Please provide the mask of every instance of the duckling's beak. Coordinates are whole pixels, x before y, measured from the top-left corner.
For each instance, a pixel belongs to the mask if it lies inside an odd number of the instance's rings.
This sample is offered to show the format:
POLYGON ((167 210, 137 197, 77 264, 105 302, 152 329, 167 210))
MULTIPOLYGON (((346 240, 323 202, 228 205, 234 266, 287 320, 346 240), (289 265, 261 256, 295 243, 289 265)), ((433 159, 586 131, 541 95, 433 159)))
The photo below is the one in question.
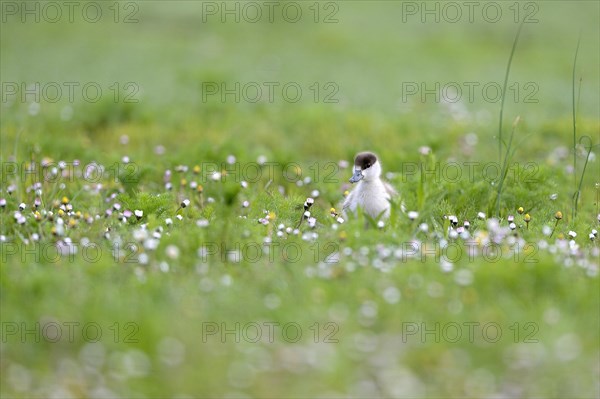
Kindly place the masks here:
POLYGON ((360 168, 356 168, 354 171, 354 174, 349 180, 350 183, 355 183, 359 181, 364 177, 360 168))

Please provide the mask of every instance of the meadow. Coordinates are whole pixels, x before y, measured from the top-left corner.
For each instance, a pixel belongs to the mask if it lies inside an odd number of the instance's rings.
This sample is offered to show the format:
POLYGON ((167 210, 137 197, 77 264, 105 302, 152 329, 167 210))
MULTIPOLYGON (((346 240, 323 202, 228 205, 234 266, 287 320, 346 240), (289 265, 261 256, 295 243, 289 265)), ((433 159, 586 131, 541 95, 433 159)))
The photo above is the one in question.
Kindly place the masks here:
POLYGON ((0 339, 0 394, 2 398, 390 398, 597 398, 600 394, 600 291, 598 287, 600 208, 600 50, 599 3, 587 1, 475 2, 396 2, 388 1, 258 2, 134 1, 112 2, 2 2, 1 44, 0 339), (400 192, 388 221, 340 213, 355 153, 367 149, 379 154, 387 180, 400 192))

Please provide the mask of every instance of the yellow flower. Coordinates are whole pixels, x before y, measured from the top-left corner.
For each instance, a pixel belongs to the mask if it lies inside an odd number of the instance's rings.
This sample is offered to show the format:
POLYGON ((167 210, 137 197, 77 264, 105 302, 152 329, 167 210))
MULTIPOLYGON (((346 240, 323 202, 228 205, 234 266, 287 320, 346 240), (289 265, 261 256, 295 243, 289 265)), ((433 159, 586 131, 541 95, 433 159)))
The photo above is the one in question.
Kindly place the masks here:
POLYGON ((302 170, 300 166, 298 165, 293 165, 293 169, 296 174, 296 176, 300 177, 302 174, 302 170))
POLYGON ((519 214, 523 214, 524 210, 523 207, 519 207, 517 210, 517 211, 519 214))
POLYGON ((343 194, 345 197, 349 195, 349 191, 347 190, 345 190, 343 194))
POLYGON ((68 197, 64 196, 63 196, 61 201, 63 205, 64 204, 65 205, 69 203, 70 201, 68 197))
POLYGON ((195 174, 199 174, 201 170, 200 166, 199 165, 195 165, 193 168, 193 173, 195 174))
POLYGON ((557 211, 555 214, 555 218, 558 220, 562 219, 563 217, 562 213, 561 211, 557 211))
POLYGON ((532 217, 528 214, 525 214, 524 217, 524 221, 528 223, 529 221, 530 223, 531 218, 532 217))

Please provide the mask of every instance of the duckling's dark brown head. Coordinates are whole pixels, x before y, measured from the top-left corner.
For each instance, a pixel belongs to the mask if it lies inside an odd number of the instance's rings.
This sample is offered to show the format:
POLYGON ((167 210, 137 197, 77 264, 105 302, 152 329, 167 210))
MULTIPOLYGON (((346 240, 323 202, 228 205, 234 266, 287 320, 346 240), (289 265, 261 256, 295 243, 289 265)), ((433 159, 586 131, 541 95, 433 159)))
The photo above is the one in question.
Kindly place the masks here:
POLYGON ((354 172, 353 176, 349 180, 352 184, 364 179, 368 181, 379 178, 381 174, 381 168, 376 155, 371 152, 361 152, 356 155, 354 162, 354 172))

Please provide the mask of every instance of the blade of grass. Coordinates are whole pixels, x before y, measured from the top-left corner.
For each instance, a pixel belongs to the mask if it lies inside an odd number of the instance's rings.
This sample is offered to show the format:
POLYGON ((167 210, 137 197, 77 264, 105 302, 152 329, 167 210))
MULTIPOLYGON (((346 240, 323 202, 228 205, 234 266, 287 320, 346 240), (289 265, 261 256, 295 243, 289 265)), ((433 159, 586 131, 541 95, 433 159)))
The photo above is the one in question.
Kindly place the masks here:
MULTIPOLYGON (((575 82, 576 66, 580 44, 581 38, 581 33, 580 33, 577 44, 573 62, 572 75, 572 115, 573 137, 573 177, 574 189, 572 211, 572 219, 574 220, 576 216, 577 212, 577 207, 579 196, 579 192, 577 186, 577 153, 576 149, 577 143, 576 120, 577 111, 576 100, 575 101, 576 93, 575 82)), ((580 93, 581 81, 580 81, 579 93, 580 93)))
POLYGON ((520 35, 523 24, 522 21, 518 28, 513 44, 509 58, 505 74, 501 96, 501 103, 499 119, 498 136, 498 158, 500 164, 502 161, 502 129, 504 108, 506 93, 507 84, 513 58, 520 35))
POLYGON ((583 136, 579 139, 579 143, 583 145, 584 138, 589 141, 589 147, 586 156, 583 168, 579 182, 573 197, 574 205, 573 222, 577 214, 578 202, 584 177, 586 170, 589 158, 590 155, 594 146, 592 140, 590 136, 583 136))
POLYGON ((503 187, 504 182, 508 173, 508 163, 510 159, 515 152, 511 153, 511 147, 515 131, 520 119, 518 115, 513 124, 506 151, 501 171, 500 182, 499 180, 496 202, 496 211, 498 218, 500 215, 500 205, 501 195, 503 187))

